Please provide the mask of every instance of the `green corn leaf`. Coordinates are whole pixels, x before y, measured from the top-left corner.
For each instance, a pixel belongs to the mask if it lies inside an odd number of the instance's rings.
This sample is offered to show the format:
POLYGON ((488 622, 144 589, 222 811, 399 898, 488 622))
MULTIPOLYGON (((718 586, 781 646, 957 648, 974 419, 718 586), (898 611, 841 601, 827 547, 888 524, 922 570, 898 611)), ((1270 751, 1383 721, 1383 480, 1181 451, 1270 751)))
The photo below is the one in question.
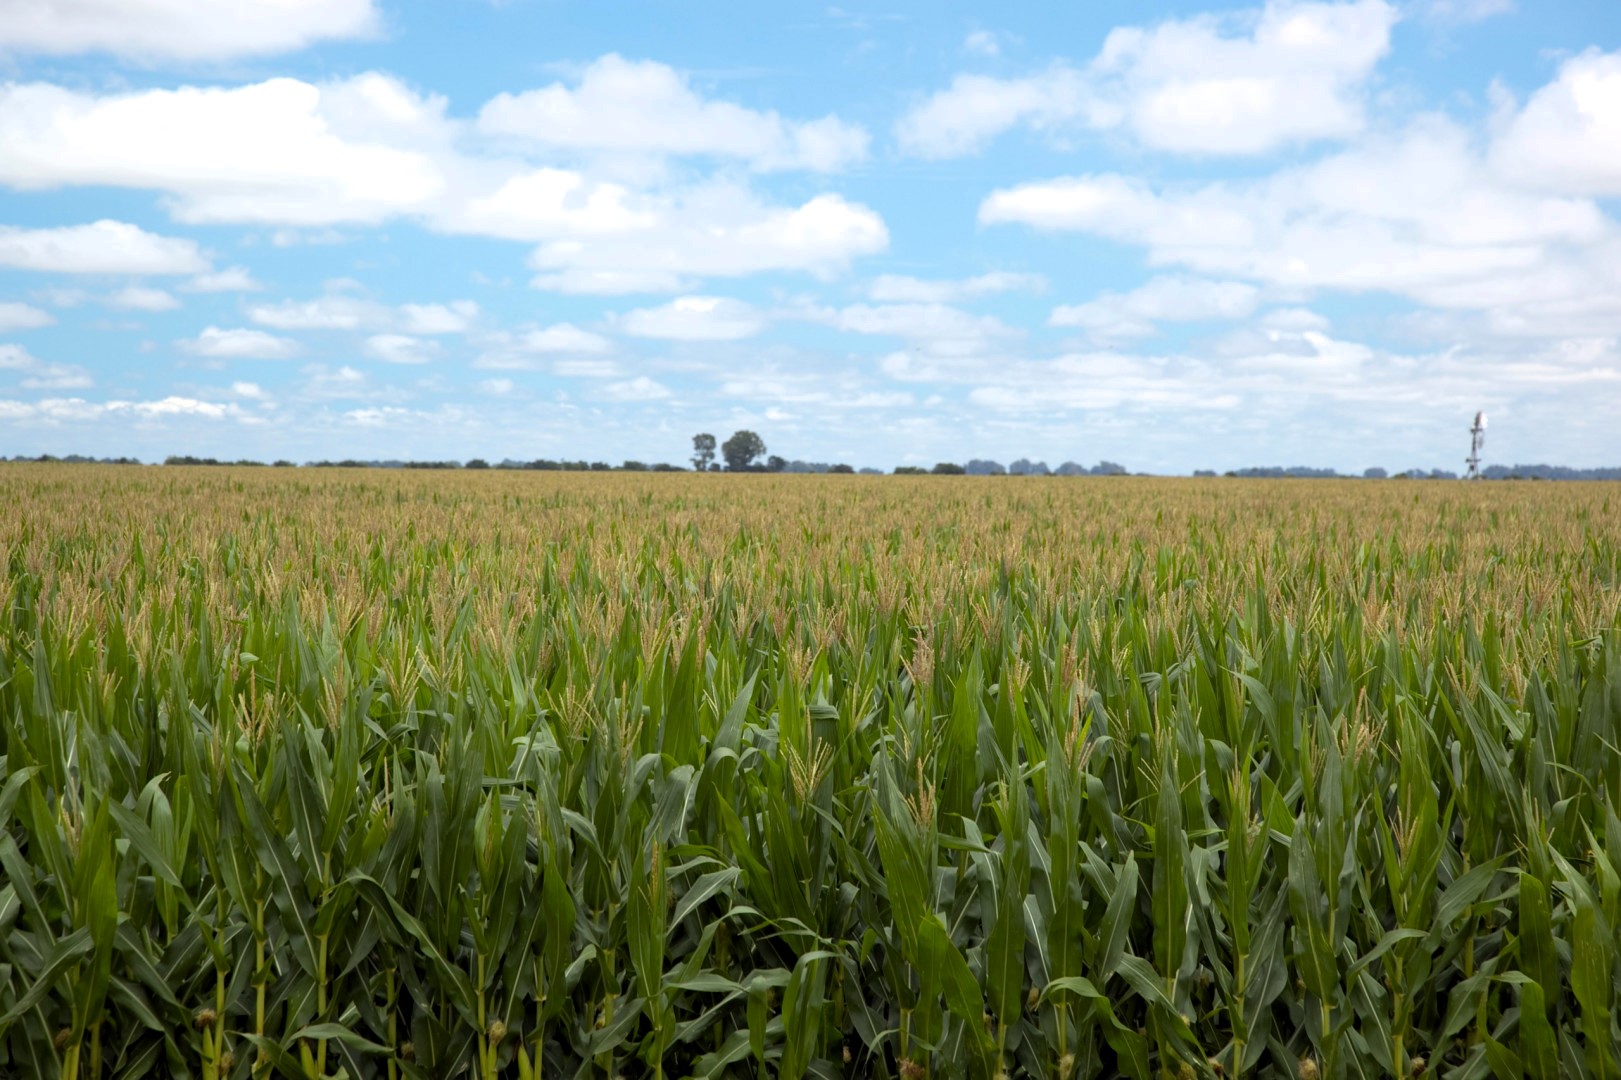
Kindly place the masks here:
POLYGON ((25 1013, 32 1009, 57 987, 57 981, 82 958, 93 951, 94 943, 89 927, 83 927, 55 942, 44 956, 42 966, 35 972, 29 985, 6 1012, 0 1015, 0 1030, 4 1029, 25 1013))

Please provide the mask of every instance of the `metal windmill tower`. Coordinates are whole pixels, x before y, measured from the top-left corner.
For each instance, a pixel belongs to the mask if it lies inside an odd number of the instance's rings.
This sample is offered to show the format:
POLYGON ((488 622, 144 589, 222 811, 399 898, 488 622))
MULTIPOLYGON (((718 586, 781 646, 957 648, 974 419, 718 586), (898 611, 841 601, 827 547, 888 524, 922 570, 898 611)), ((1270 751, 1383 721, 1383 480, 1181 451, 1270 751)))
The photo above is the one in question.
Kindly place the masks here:
POLYGON ((1484 442, 1485 433, 1487 425, 1486 414, 1480 410, 1475 416, 1473 425, 1470 429, 1471 437, 1471 451, 1466 461, 1467 468, 1466 479, 1475 480, 1480 479, 1480 457, 1484 442))

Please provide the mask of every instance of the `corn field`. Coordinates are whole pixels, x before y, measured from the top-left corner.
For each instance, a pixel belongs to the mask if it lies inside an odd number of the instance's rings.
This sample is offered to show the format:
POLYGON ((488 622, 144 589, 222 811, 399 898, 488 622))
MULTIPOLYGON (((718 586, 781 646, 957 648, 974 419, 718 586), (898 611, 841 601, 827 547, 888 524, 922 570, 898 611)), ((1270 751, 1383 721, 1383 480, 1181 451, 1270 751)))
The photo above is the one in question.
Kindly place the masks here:
POLYGON ((0 465, 0 1076, 76 1078, 1001 1077, 1621 1077, 1617 968, 1621 920, 1621 486, 1399 482, 477 474, 0 465))

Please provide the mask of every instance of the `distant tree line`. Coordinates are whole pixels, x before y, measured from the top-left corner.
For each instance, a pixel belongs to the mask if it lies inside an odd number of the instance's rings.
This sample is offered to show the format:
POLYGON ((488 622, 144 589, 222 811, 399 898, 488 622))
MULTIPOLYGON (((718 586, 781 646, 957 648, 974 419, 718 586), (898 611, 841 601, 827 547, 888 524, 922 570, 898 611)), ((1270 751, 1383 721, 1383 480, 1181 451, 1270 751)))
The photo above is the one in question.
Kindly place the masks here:
POLYGON ((1083 476, 1128 475, 1128 470, 1120 464, 1104 460, 1090 468, 1073 461, 1066 461, 1055 468, 1050 468, 1045 462, 1021 458, 1004 467, 1001 463, 992 460, 972 459, 960 468, 966 475, 982 475, 1083 476))
MULTIPOLYGON (((1333 469, 1301 466, 1286 467, 1270 466, 1266 467, 1250 467, 1228 471, 1219 474, 1226 477, 1274 479, 1295 478, 1322 479, 1345 478, 1357 478, 1356 474, 1340 473, 1333 469)), ((1458 479, 1458 474, 1441 469, 1427 470, 1419 468, 1396 473, 1394 479, 1458 479)), ((1362 479, 1384 479, 1390 476, 1383 467, 1371 467, 1359 474, 1362 479)), ((1214 470, 1195 470, 1193 476, 1198 477, 1214 477, 1218 475, 1214 470)))
POLYGON ((128 465, 143 465, 141 460, 131 457, 99 457, 75 454, 60 456, 48 454, 42 454, 35 456, 19 455, 9 458, 0 455, 0 461, 9 461, 23 463, 107 464, 128 465))
MULTIPOLYGON (((1481 469, 1481 478, 1489 480, 1601 481, 1621 480, 1621 467, 1578 468, 1544 465, 1491 465, 1481 469)), ((1245 478, 1354 478, 1355 474, 1344 474, 1332 469, 1300 466, 1290 467, 1252 467, 1227 471, 1222 476, 1245 478)), ((1362 479, 1387 479, 1457 480, 1460 474, 1450 470, 1414 468, 1391 474, 1385 468, 1371 467, 1359 474, 1362 479)), ((1214 477, 1218 475, 1214 470, 1195 470, 1194 477, 1214 477)))
POLYGON ((1534 480, 1567 481, 1621 480, 1621 467, 1574 468, 1548 465, 1520 465, 1508 466, 1495 465, 1482 468, 1482 476, 1487 479, 1500 480, 1534 480))
MULTIPOLYGON (((229 460, 187 455, 170 455, 163 461, 164 465, 205 466, 265 467, 267 463, 252 459, 243 459, 229 460)), ((287 460, 278 460, 273 463, 273 467, 293 467, 294 463, 287 460)))
MULTIPOLYGON (((883 469, 791 459, 769 454, 759 434, 745 430, 720 443, 711 433, 694 436, 693 471, 764 472, 798 474, 847 474, 882 475, 883 469)), ((529 461, 506 459, 493 464, 485 459, 412 461, 345 458, 305 462, 303 468, 425 469, 429 470, 482 469, 585 472, 685 472, 685 466, 627 460, 616 466, 605 461, 534 459, 529 461)), ((1109 476, 1129 474, 1125 466, 1105 460, 1090 468, 1069 460, 1052 469, 1045 462, 1021 458, 1005 466, 991 459, 971 459, 963 464, 940 462, 931 467, 904 465, 893 468, 892 475, 1053 476, 1109 476)), ((1484 480, 1577 481, 1621 481, 1621 467, 1576 468, 1542 464, 1519 464, 1511 466, 1493 465, 1481 469, 1484 480)), ((1357 474, 1340 473, 1331 468, 1265 466, 1230 470, 1218 475, 1241 478, 1354 478, 1357 474)), ((252 459, 227 459, 190 455, 169 455, 161 464, 182 466, 297 467, 297 463, 283 458, 268 463, 252 459)), ((1 462, 144 465, 138 458, 40 454, 0 457, 1 462)), ((1359 474, 1362 479, 1407 479, 1458 480, 1458 474, 1449 470, 1414 468, 1392 474, 1375 466, 1359 474)), ((1194 470, 1194 477, 1217 477, 1217 471, 1194 470)))

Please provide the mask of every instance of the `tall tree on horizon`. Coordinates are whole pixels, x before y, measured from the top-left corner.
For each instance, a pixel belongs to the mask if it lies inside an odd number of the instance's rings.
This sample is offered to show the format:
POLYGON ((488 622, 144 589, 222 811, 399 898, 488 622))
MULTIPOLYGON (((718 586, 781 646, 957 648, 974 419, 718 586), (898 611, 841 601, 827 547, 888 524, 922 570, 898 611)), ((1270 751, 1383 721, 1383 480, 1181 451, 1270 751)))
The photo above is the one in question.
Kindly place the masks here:
POLYGON ((701 433, 693 437, 694 454, 691 460, 696 471, 703 472, 708 470, 715 457, 717 442, 716 438, 713 434, 701 433))
POLYGON ((721 452, 729 471, 748 471, 756 459, 766 455, 766 445, 759 435, 751 431, 741 430, 733 434, 721 447, 721 452))

